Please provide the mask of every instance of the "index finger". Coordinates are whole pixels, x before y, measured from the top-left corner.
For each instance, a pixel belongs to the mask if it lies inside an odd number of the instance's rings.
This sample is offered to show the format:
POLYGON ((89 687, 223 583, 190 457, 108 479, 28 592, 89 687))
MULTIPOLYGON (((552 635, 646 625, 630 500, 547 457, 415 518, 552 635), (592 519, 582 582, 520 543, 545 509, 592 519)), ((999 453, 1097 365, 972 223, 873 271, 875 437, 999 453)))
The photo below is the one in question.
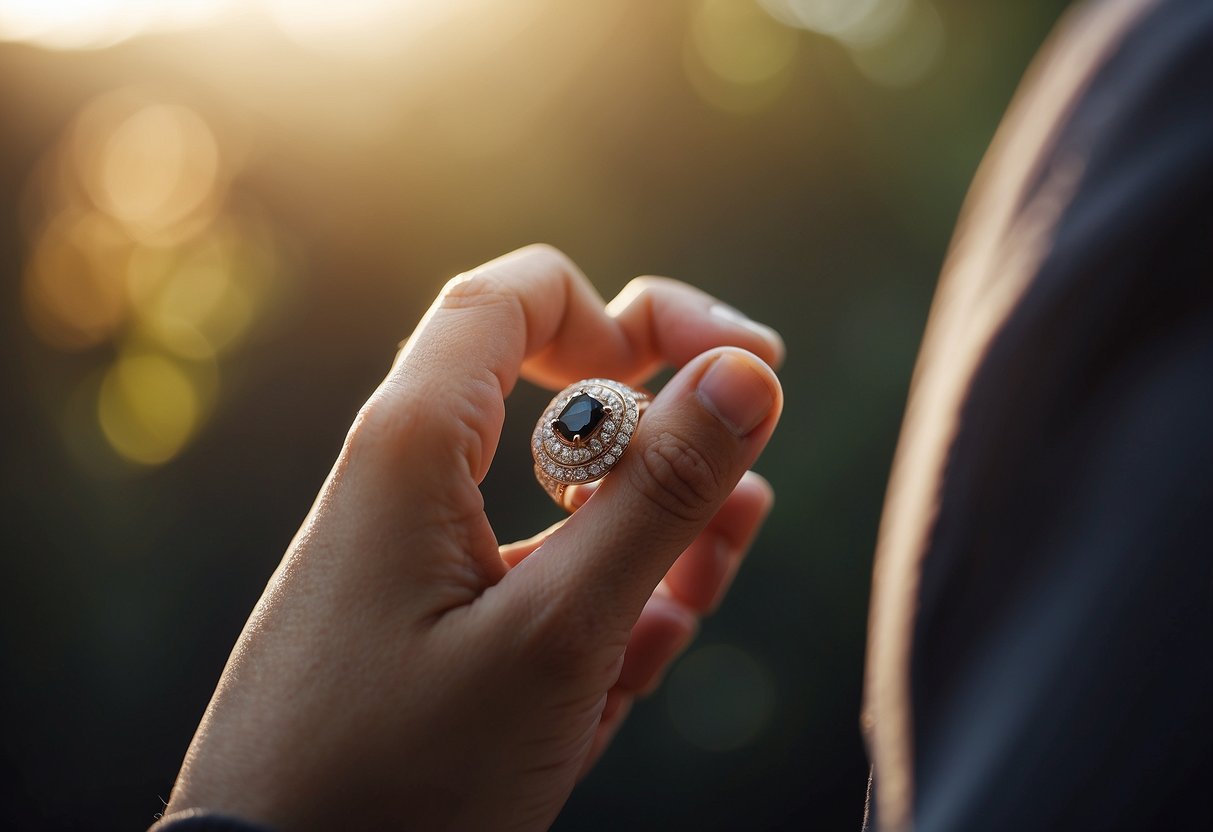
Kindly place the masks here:
POLYGON ((521 373, 542 384, 557 387, 582 377, 605 376, 628 382, 650 375, 662 362, 680 365, 714 346, 739 346, 776 365, 782 357, 782 343, 774 331, 754 323, 700 291, 670 280, 649 277, 633 282, 609 308, 577 267, 559 250, 541 245, 522 248, 450 280, 406 343, 378 394, 380 406, 391 412, 410 410, 408 421, 424 420, 426 441, 459 449, 474 479, 481 480, 495 451, 504 417, 504 401, 521 373))

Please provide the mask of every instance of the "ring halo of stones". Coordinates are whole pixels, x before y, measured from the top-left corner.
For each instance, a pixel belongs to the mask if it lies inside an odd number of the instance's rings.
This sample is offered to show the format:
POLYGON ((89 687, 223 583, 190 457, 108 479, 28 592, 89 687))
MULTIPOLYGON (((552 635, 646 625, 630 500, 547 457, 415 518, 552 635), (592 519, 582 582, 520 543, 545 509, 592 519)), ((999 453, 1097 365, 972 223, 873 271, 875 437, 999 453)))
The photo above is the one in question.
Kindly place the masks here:
POLYGON ((570 485, 592 482, 604 477, 617 463, 629 444, 638 424, 639 411, 636 393, 625 385, 609 379, 591 378, 569 385, 553 399, 536 424, 532 438, 532 453, 535 463, 546 475, 563 484, 570 485), (612 411, 580 445, 572 446, 558 437, 552 425, 572 399, 585 392, 612 411))

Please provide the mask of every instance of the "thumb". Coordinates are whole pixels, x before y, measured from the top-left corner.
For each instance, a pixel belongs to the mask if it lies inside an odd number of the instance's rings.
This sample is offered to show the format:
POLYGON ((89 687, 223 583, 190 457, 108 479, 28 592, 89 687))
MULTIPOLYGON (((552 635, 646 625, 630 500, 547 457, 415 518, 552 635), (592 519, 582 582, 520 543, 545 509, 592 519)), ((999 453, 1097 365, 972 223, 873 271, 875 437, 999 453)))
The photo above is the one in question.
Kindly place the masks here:
POLYGON ((544 610, 544 617, 574 627, 580 621, 593 631, 628 632, 663 575, 710 521, 769 440, 782 406, 782 391, 773 370, 755 355, 737 348, 721 348, 700 355, 676 374, 648 408, 626 453, 588 502, 499 584, 502 591, 527 595, 522 601, 530 610, 544 610))

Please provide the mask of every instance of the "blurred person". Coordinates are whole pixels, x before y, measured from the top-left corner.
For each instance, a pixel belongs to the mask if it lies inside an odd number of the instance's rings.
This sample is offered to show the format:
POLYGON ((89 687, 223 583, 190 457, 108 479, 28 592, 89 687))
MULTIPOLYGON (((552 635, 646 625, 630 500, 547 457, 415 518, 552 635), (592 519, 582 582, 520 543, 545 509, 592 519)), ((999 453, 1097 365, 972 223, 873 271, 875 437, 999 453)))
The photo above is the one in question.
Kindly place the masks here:
MULTIPOLYGON (((873 765, 867 823, 874 830, 1207 829, 1213 758, 1213 544, 1213 151, 1213 4, 1205 0, 1104 0, 1072 9, 1034 65, 979 173, 954 239, 924 341, 889 490, 875 564, 863 725, 873 765)), ((500 258, 449 283, 356 420, 329 479, 244 629, 190 748, 159 829, 359 828, 545 829, 618 728, 634 698, 649 691, 721 597, 774 498, 768 484, 748 471, 780 418, 779 336, 682 283, 645 279, 605 306, 570 260, 543 246, 500 258), (593 375, 639 384, 663 363, 682 367, 647 409, 625 457, 568 520, 528 541, 498 547, 477 490, 500 439, 505 397, 520 375, 554 389, 593 375)))

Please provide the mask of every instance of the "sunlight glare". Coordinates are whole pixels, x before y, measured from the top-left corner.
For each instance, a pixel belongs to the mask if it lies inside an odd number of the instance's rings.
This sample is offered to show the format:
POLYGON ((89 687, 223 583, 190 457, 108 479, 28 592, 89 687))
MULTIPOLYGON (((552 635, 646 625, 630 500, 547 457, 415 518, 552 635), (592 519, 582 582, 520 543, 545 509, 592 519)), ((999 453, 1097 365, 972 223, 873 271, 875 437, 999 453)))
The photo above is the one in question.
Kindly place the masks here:
MULTIPOLYGON (((390 47, 396 39, 391 23, 405 5, 418 6, 416 2, 409 4, 398 3, 391 0, 292 0, 264 0, 266 11, 281 32, 294 42, 306 48, 347 50, 371 47, 372 52, 390 47)), ((441 9, 442 3, 429 5, 430 10, 441 9)))
POLYGON ((144 32, 176 30, 195 27, 210 22, 233 5, 233 0, 164 0, 160 3, 143 0, 0 0, 0 40, 25 41, 56 49, 78 49, 103 48, 144 32))
POLYGON ((102 49, 138 35, 194 29, 238 19, 252 13, 267 18, 289 38, 304 46, 345 50, 357 55, 367 48, 399 46, 401 27, 406 22, 411 30, 445 17, 470 2, 485 6, 485 0, 237 0, 19 0, 0 0, 0 41, 23 41, 54 49, 102 49))

